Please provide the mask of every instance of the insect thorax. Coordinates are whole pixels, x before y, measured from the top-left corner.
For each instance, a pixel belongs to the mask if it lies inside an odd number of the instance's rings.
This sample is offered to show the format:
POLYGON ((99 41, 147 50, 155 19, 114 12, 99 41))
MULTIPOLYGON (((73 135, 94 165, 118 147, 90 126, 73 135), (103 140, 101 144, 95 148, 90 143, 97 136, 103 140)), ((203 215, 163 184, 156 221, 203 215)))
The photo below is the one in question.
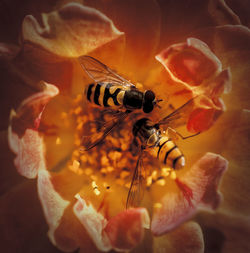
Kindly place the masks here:
POLYGON ((143 98, 143 93, 135 89, 131 89, 126 91, 125 92, 123 100, 123 104, 125 108, 130 109, 140 109, 142 108, 143 98))

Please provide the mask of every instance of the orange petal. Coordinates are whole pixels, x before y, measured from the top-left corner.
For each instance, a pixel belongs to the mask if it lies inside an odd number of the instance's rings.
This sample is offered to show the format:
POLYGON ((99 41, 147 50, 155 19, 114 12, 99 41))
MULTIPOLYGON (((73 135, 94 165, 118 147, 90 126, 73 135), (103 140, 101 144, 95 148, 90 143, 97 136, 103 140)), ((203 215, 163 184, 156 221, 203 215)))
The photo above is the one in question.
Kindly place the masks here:
POLYGON ((144 1, 142 0, 132 1, 134 0, 120 1, 113 0, 105 1, 98 0, 96 1, 87 1, 86 3, 96 8, 104 13, 113 20, 114 24, 122 31, 125 33, 126 39, 126 48, 123 67, 122 70, 129 75, 130 79, 137 81, 141 80, 146 77, 148 69, 150 68, 150 64, 152 64, 153 58, 157 51, 157 47, 159 42, 161 22, 160 10, 157 2, 153 0, 144 1))
POLYGON ((160 237, 154 237, 154 252, 163 252, 180 253, 178 252, 187 253, 200 253, 204 252, 204 241, 202 231, 200 227, 197 223, 193 222, 189 222, 184 224, 175 230, 167 234, 160 237))
POLYGON ((22 35, 24 42, 28 42, 40 46, 56 55, 64 57, 77 57, 81 55, 87 54, 99 47, 123 35, 124 34, 117 30, 112 21, 100 12, 92 8, 76 3, 69 3, 64 6, 58 11, 53 12, 46 14, 42 14, 42 27, 34 17, 30 15, 26 16, 23 22, 22 35))
POLYGON ((194 215, 199 207, 214 209, 218 207, 221 199, 221 195, 217 191, 221 176, 227 167, 227 161, 220 156, 211 153, 207 153, 191 167, 191 169, 179 176, 176 181, 179 190, 167 191, 164 196, 160 201, 161 207, 155 210, 152 222, 152 230, 155 235, 160 235, 169 231, 177 227, 181 223, 185 221, 194 215))
POLYGON ((17 156, 15 159, 15 165, 19 173, 24 176, 30 178, 35 178, 39 169, 43 169, 45 165, 44 154, 43 139, 39 134, 38 129, 40 122, 42 113, 46 105, 50 99, 58 93, 57 87, 49 84, 45 84, 45 90, 35 94, 23 101, 16 113, 13 110, 11 113, 11 121, 8 132, 8 138, 10 147, 17 156))
POLYGON ((104 230, 106 232, 109 239, 111 243, 113 248, 120 251, 129 250, 133 248, 143 239, 144 233, 144 228, 149 228, 150 224, 149 216, 147 210, 144 208, 132 208, 134 209, 129 209, 122 212, 113 217, 109 220, 107 225, 104 230))
POLYGON ((38 175, 38 195, 42 204, 43 209, 46 220, 49 226, 49 228, 48 235, 53 244, 56 245, 56 242, 54 237, 54 233, 58 226, 63 215, 64 211, 69 204, 70 202, 63 199, 62 198, 55 190, 51 181, 51 179, 48 171, 44 169, 45 170, 39 170, 38 175))

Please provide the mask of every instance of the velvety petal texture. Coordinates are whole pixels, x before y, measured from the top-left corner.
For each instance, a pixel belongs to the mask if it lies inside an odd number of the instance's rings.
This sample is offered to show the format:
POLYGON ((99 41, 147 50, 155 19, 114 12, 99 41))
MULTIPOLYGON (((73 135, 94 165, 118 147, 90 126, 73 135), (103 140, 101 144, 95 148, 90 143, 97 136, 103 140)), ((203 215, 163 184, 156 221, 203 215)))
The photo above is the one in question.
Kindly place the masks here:
POLYGON ((229 92, 231 89, 231 75, 229 69, 223 70, 220 61, 204 42, 194 38, 189 38, 186 43, 175 44, 169 47, 156 56, 156 58, 164 67, 167 71, 167 73, 161 70, 158 74, 158 78, 161 83, 160 86, 164 86, 171 88, 168 91, 168 98, 165 99, 171 103, 171 97, 179 97, 192 96, 197 98, 192 109, 189 113, 187 124, 188 131, 193 132, 201 132, 207 130, 212 126, 219 116, 225 109, 224 104, 220 97, 225 92, 229 92), (171 83, 168 83, 169 79, 171 83))
POLYGON ((19 173, 24 176, 31 178, 35 178, 37 175, 39 169, 45 169, 44 150, 43 141, 40 135, 38 130, 43 110, 51 98, 58 94, 58 90, 55 86, 45 83, 44 90, 40 92, 35 94, 24 101, 20 106, 16 112, 12 111, 11 115, 9 131, 9 140, 10 146, 12 150, 17 156, 15 159, 15 164, 19 173))
POLYGON ((42 15, 42 27, 33 16, 26 16, 23 22, 22 35, 24 42, 40 45, 49 51, 57 55, 71 57, 75 57, 86 54, 93 50, 114 39, 117 38, 123 34, 117 30, 113 24, 113 22, 100 12, 92 8, 75 3, 71 3, 64 6, 58 11, 42 15))
POLYGON ((160 207, 156 209, 153 216, 151 228, 153 233, 156 235, 161 235, 173 229, 181 223, 188 219, 196 213, 199 207, 213 209, 217 208, 221 199, 221 195, 217 192, 219 180, 227 167, 227 161, 219 155, 208 153, 199 160, 184 174, 179 176, 176 180, 176 184, 179 189, 174 191, 166 191, 166 192, 160 201, 160 207))
POLYGON ((65 209, 69 204, 70 202, 63 199, 62 198, 55 190, 51 181, 51 179, 48 171, 44 169, 40 169, 38 173, 38 182, 37 180, 38 188, 38 195, 42 204, 43 209, 45 217, 49 226, 49 228, 48 235, 54 245, 56 245, 56 242, 54 238, 54 233, 59 224, 60 220, 62 217, 65 209))
MULTIPOLYGON (((0 199, 2 219, 5 231, 0 234, 11 244, 8 250, 24 252, 42 251, 52 253, 58 249, 63 252, 140 252, 171 253, 232 252, 249 252, 249 243, 245 236, 249 234, 249 159, 248 149, 249 143, 249 37, 247 11, 243 10, 246 4, 241 1, 237 5, 234 0, 175 1, 155 0, 129 0, 57 1, 41 4, 32 3, 32 8, 26 8, 31 0, 25 0, 23 10, 16 11, 20 32, 19 45, 10 45, 14 40, 12 31, 0 45, 0 71, 3 89, 7 90, 2 116, 6 118, 10 107, 19 109, 11 109, 8 133, 9 147, 15 156, 14 163, 19 174, 27 178, 36 178, 32 187, 21 185, 0 199), (121 122, 121 126, 112 131, 104 142, 86 153, 79 149, 84 132, 83 122, 97 120, 94 115, 102 115, 98 110, 85 103, 84 88, 92 82, 81 67, 78 58, 83 55, 91 55, 136 84, 141 91, 152 90, 161 102, 148 117, 157 122, 179 107, 181 113, 173 120, 160 126, 161 132, 171 137, 171 127, 185 133, 202 133, 182 143, 175 135, 176 143, 187 159, 187 164, 183 170, 175 171, 156 164, 148 152, 142 162, 142 168, 147 174, 156 172, 149 185, 145 186, 142 207, 126 209, 125 205, 137 157, 132 155, 130 142, 117 148, 118 144, 133 138, 132 131, 125 132, 142 113, 131 113, 130 122, 121 122), (48 226, 48 237, 51 242, 50 247, 39 246, 40 240, 35 237, 39 248, 34 248, 35 242, 28 243, 28 236, 22 228, 27 226, 27 232, 35 234, 34 226, 40 228, 46 221, 48 226), (14 209, 33 202, 44 215, 35 210, 45 220, 35 224, 32 216, 29 222, 25 206, 20 213, 14 209), (211 227, 221 235, 222 242, 211 251, 209 233, 211 227), (42 208, 34 201, 29 202, 29 192, 36 186, 42 208), (20 13, 25 13, 31 9, 20 24, 20 13), (15 102, 7 101, 9 96, 15 102), (189 221, 195 216, 196 222, 189 221), (15 219, 19 214, 22 219, 15 219), (19 203, 13 193, 17 194, 19 203)), ((7 14, 0 10, 0 20, 10 21, 10 27, 15 27, 12 16, 6 19, 7 14)), ((1 130, 9 123, 0 123, 1 130)), ((47 227, 42 226, 42 234, 46 233, 47 227)), ((8 22, 1 22, 0 29, 8 22)), ((10 6, 3 3, 0 7, 10 6)), ((8 13, 15 13, 12 8, 8 13)))

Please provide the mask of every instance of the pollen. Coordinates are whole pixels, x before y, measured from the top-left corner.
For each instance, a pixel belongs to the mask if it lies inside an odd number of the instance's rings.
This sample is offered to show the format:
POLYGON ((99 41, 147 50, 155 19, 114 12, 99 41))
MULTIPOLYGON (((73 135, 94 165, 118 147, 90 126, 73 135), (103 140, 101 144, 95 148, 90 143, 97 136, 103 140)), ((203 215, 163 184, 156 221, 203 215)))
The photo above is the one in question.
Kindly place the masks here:
POLYGON ((175 180, 177 177, 176 172, 172 170, 170 174, 170 178, 173 180, 175 180))
POLYGON ((61 140, 60 137, 57 137, 56 140, 56 145, 60 145, 61 144, 61 140))
POLYGON ((82 108, 83 107, 79 106, 74 110, 74 114, 78 115, 79 114, 81 113, 82 109, 82 108))
POLYGON ((148 176, 146 182, 146 184, 148 187, 152 185, 153 179, 152 181, 152 176, 148 176))
POLYGON ((166 183, 165 179, 158 179, 156 182, 156 184, 161 185, 159 186, 164 186, 166 183))
POLYGON ((172 168, 165 167, 161 169, 161 175, 164 177, 166 177, 170 175, 171 169, 172 168))
POLYGON ((101 192, 96 188, 94 190, 95 195, 98 195, 96 196, 100 195, 101 192))
POLYGON ((162 206, 162 204, 158 202, 154 203, 153 207, 156 209, 160 209, 162 206))

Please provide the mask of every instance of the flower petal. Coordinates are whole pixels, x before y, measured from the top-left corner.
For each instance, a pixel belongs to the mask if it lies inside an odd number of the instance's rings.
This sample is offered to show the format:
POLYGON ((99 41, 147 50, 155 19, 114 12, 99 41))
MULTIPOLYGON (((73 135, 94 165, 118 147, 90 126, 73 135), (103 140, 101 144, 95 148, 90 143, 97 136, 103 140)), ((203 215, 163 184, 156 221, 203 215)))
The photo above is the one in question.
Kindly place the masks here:
POLYGON ((250 48, 250 30, 243 26, 239 25, 235 26, 229 25, 214 27, 207 28, 199 31, 194 32, 192 35, 206 42, 213 51, 222 62, 223 66, 230 67, 232 74, 232 82, 235 84, 230 95, 224 97, 223 99, 228 109, 234 110, 237 109, 249 108, 250 104, 249 95, 249 86, 250 48))
POLYGON ((125 33, 126 39, 126 46, 124 58, 124 63, 122 67, 122 71, 130 75, 128 76, 136 81, 145 78, 147 71, 152 63, 154 55, 155 56, 160 36, 160 28, 161 22, 160 9, 157 2, 153 0, 144 1, 142 0, 132 1, 134 0, 120 1, 113 0, 109 1, 102 1, 99 0, 95 1, 86 1, 86 3, 100 10, 113 20, 114 24, 122 31, 125 33))
POLYGON ((138 208, 126 210, 118 214, 109 220, 104 230, 106 232, 109 239, 114 249, 121 251, 132 249, 134 247, 143 239, 144 233, 144 228, 149 228, 150 224, 150 219, 147 210, 144 208, 138 208))
POLYGON ((211 153, 207 153, 191 167, 191 169, 182 174, 177 178, 176 183, 179 189, 166 191, 166 192, 160 202, 162 206, 154 211, 152 223, 152 230, 155 235, 160 235, 173 229, 192 216, 197 212, 198 207, 214 209, 218 207, 221 199, 221 195, 217 191, 221 176, 227 167, 227 161, 220 156, 211 153))
POLYGON ((161 47, 159 48, 164 48, 174 43, 177 41, 181 41, 187 37, 192 31, 201 29, 205 27, 217 26, 221 26, 227 24, 231 24, 235 25, 240 24, 240 20, 227 5, 225 1, 217 0, 209 0, 203 1, 191 0, 187 3, 185 0, 177 1, 168 1, 160 0, 159 3, 162 15, 161 38, 160 37, 161 47))
POLYGON ((38 182, 37 180, 38 188, 38 193, 43 209, 46 220, 49 226, 49 228, 48 235, 53 244, 56 245, 56 242, 54 238, 54 233, 58 226, 61 219, 63 215, 64 211, 69 204, 70 202, 63 199, 61 197, 55 190, 51 181, 51 179, 48 171, 44 169, 45 170, 39 170, 38 175, 38 182))
POLYGON ((0 231, 1 243, 1 252, 43 252, 58 253, 58 250, 50 242, 46 234, 47 228, 37 194, 37 188, 35 180, 25 180, 25 182, 17 185, 0 197, 0 219, 1 227, 0 231))
POLYGON ((106 232, 103 231, 107 223, 107 220, 99 213, 95 210, 91 204, 87 205, 85 201, 79 196, 81 195, 76 195, 77 200, 78 200, 74 206, 73 210, 75 214, 79 220, 88 232, 90 236, 95 243, 97 248, 100 250, 105 251, 109 251, 112 247, 108 237, 107 236, 106 232))
POLYGON ((214 123, 225 109, 224 104, 220 97, 225 92, 229 92, 231 88, 231 77, 229 69, 221 70, 221 63, 204 42, 194 38, 188 38, 186 43, 174 44, 156 56, 156 58, 164 67, 168 71, 159 70, 152 74, 158 82, 158 84, 155 88, 156 93, 158 93, 160 97, 168 102, 168 105, 172 104, 176 108, 185 103, 183 100, 186 101, 190 99, 190 95, 195 99, 192 107, 186 115, 187 119, 187 130, 190 132, 201 132, 209 129, 214 123), (182 100, 181 104, 176 101, 182 100))
POLYGON ((200 227, 197 223, 193 222, 189 222, 184 224, 175 230, 170 233, 167 234, 160 237, 155 237, 154 240, 154 252, 163 252, 180 253, 178 252, 187 253, 200 253, 204 252, 204 241, 202 231, 200 227))
POLYGON ((107 43, 123 35, 123 34, 116 29, 111 20, 101 13, 93 8, 87 7, 77 3, 69 3, 61 8, 58 12, 52 12, 48 14, 42 14, 42 21, 43 25, 42 27, 33 16, 27 15, 23 22, 22 35, 24 42, 32 43, 41 46, 54 54, 65 57, 77 57, 86 54, 107 43))
POLYGON ((174 78, 178 79, 177 80, 192 86, 197 86, 201 84, 204 80, 212 76, 217 72, 221 70, 221 63, 217 57, 216 57, 205 43, 197 39, 193 38, 189 38, 186 43, 182 43, 173 45, 164 50, 159 54, 156 57, 157 60, 162 63, 166 70, 170 72, 174 78))
POLYGON ((39 169, 44 169, 45 167, 44 153, 43 140, 39 134, 38 130, 40 123, 42 113, 46 105, 50 99, 58 93, 57 87, 49 84, 45 84, 45 90, 33 95, 25 100, 20 106, 15 114, 14 110, 11 113, 11 122, 8 131, 8 135, 9 145, 13 152, 17 155, 14 162, 17 169, 20 174, 26 177, 31 178, 35 178, 39 169))

